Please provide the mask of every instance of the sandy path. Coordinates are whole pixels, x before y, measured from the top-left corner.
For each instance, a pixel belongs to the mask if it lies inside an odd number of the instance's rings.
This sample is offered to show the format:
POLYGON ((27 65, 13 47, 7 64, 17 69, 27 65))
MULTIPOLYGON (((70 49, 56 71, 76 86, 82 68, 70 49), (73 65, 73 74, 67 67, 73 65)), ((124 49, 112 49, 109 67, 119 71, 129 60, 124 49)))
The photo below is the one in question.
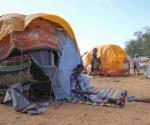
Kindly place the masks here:
MULTIPOLYGON (((76 104, 72 104, 64 103, 63 105, 56 109, 54 106, 50 106, 44 114, 39 116, 33 116, 31 117, 27 115, 20 113, 14 112, 16 111, 12 108, 4 105, 0 105, 0 125, 150 125, 150 104, 142 103, 137 103, 133 102, 131 103, 127 103, 124 109, 119 109, 103 107, 100 107, 76 104)), ((143 76, 132 76, 132 77, 110 78, 111 77, 105 78, 94 78, 93 82, 92 83, 98 88, 110 87, 122 89, 121 88, 127 89, 129 94, 138 96, 143 97, 150 97, 150 80, 145 79, 143 76)))

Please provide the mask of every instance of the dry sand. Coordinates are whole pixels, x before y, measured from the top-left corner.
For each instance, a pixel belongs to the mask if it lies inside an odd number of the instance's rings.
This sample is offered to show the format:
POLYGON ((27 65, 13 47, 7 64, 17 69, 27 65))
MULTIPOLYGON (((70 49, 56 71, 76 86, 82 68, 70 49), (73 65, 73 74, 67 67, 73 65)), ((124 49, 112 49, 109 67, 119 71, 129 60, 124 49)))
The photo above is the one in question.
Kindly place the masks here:
MULTIPOLYGON (((143 103, 137 102, 127 102, 125 108, 121 109, 117 109, 108 107, 98 106, 92 106, 80 104, 71 104, 65 103, 62 105, 56 108, 55 106, 49 106, 49 107, 43 115, 35 116, 29 116, 21 113, 15 112, 16 111, 12 108, 4 105, 0 105, 0 125, 150 125, 150 104, 143 103)), ((122 77, 116 78, 108 77, 94 78, 92 84, 98 88, 110 87, 114 88, 123 89, 121 88, 128 90, 129 95, 133 95, 141 97, 150 97, 150 80, 144 78, 144 76, 132 76, 130 77, 122 77)))

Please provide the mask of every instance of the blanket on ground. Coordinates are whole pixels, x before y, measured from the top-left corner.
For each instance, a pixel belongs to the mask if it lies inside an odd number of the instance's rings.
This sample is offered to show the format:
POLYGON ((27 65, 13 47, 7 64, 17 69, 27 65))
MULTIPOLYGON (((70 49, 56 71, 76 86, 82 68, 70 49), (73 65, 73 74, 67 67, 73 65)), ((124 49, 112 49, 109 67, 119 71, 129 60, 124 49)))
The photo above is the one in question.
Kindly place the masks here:
POLYGON ((99 99, 97 102, 97 96, 96 98, 97 94, 96 96, 90 96, 90 99, 88 100, 74 98, 73 96, 68 97, 67 100, 69 102, 77 104, 86 104, 96 106, 101 106, 116 107, 122 107, 120 106, 116 106, 114 102, 110 102, 110 98, 111 100, 115 100, 119 99, 120 96, 123 91, 126 91, 124 90, 119 90, 111 88, 102 88, 104 89, 97 90, 99 99))

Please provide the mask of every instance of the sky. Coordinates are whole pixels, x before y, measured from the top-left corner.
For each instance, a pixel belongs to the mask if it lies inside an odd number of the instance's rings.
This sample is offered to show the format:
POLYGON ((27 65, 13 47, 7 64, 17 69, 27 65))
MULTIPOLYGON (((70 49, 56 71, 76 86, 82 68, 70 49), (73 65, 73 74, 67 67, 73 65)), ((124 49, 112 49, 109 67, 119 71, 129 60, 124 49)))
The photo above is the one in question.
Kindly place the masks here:
POLYGON ((3 0, 0 4, 0 15, 8 13, 14 13, 29 14, 41 12, 50 13, 58 15, 64 18, 72 27, 76 37, 81 53, 83 53, 89 50, 95 46, 105 44, 115 44, 119 45, 124 48, 125 46, 125 42, 129 40, 134 38, 133 33, 141 29, 146 26, 150 26, 150 15, 149 17, 150 9, 150 0, 3 0))

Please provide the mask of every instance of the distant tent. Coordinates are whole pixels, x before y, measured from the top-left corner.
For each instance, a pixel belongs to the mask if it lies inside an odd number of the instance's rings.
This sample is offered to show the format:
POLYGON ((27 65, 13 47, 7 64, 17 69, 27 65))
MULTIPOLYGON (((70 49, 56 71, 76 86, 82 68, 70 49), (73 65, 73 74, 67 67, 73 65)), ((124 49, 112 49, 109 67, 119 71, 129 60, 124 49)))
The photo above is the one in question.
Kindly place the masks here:
MULTIPOLYGON (((100 74, 102 75, 119 76, 127 73, 128 71, 127 64, 126 66, 123 64, 126 64, 126 59, 125 61, 127 54, 120 46, 111 44, 107 44, 109 45, 98 46, 96 47, 98 50, 97 56, 100 57, 101 65, 100 74)), ((92 51, 94 50, 91 50, 86 56, 84 61, 87 68, 88 66, 88 64, 89 66, 91 61, 92 55, 92 51)))
POLYGON ((60 17, 56 15, 46 14, 39 13, 39 14, 24 15, 18 14, 8 14, 0 16, 0 84, 4 83, 8 85, 16 83, 20 81, 24 81, 32 79, 37 80, 48 80, 52 82, 52 89, 54 93, 56 99, 63 99, 71 95, 70 88, 70 79, 69 77, 73 69, 81 62, 81 58, 75 36, 71 27, 65 20, 60 17))

